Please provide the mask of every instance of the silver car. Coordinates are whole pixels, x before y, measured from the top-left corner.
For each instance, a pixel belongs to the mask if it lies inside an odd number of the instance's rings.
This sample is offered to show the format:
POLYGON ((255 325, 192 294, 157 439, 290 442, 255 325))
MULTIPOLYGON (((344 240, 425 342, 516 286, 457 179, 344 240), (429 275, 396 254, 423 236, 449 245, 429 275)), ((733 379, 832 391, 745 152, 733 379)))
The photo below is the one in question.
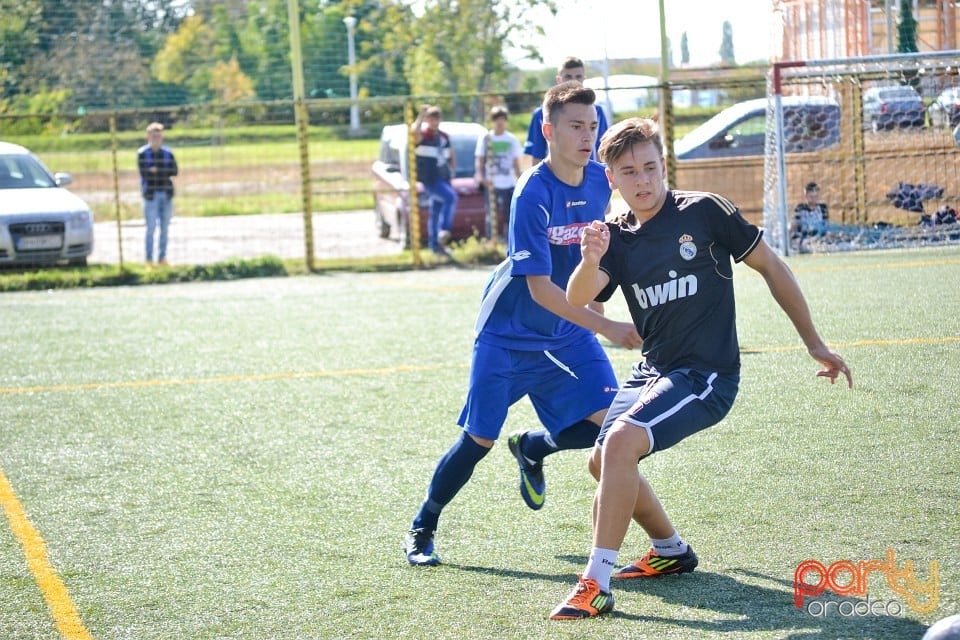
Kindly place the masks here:
POLYGON ((955 127, 960 124, 960 87, 951 87, 943 90, 932 104, 927 108, 927 113, 931 127, 955 127))
POLYGON ((65 173, 52 174, 35 155, 21 146, 0 141, 0 265, 46 265, 64 262, 74 265, 84 266, 93 249, 94 236, 93 213, 84 201, 63 187, 72 182, 72 177, 65 173))

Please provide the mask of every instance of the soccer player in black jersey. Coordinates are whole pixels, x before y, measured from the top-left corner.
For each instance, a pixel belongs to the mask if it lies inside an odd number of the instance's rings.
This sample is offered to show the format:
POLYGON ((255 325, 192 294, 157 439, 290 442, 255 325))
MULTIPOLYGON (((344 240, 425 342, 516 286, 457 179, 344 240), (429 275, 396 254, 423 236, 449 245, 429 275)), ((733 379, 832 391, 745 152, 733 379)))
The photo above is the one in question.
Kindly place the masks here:
POLYGON ((581 241, 582 260, 570 277, 566 296, 573 305, 608 300, 619 287, 643 342, 643 359, 620 389, 609 410, 590 460, 590 470, 599 480, 594 502, 593 546, 586 568, 568 598, 554 609, 549 617, 561 620, 595 616, 613 610, 610 580, 631 519, 637 520, 653 543, 646 555, 614 574, 618 578, 638 578, 693 571, 698 557, 680 537, 648 482, 639 472, 637 462, 642 459, 720 421, 730 409, 738 391, 740 363, 735 314, 732 262, 742 262, 761 274, 776 301, 790 319, 812 358, 825 368, 816 374, 834 381, 842 374, 852 387, 851 373, 843 358, 826 345, 815 328, 806 301, 790 269, 762 239, 763 231, 745 220, 727 199, 711 193, 666 190, 662 139, 655 121, 634 117, 612 127, 604 137, 599 150, 612 188, 618 189, 631 211, 607 222, 595 222, 584 229, 581 241))

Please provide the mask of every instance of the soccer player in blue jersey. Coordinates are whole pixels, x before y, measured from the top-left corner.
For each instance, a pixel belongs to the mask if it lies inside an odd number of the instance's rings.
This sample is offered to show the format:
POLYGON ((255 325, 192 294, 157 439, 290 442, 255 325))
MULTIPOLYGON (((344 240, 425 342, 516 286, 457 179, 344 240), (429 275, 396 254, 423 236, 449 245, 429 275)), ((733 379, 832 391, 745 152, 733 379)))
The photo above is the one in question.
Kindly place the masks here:
POLYGON ((542 458, 560 450, 592 447, 617 388, 617 379, 595 333, 629 349, 640 345, 639 337, 631 322, 615 322, 587 307, 570 305, 563 289, 580 256, 580 238, 583 227, 603 219, 612 194, 602 166, 589 159, 594 147, 597 123, 594 92, 573 81, 555 86, 546 93, 543 105, 546 122, 544 128, 549 147, 546 160, 521 175, 511 206, 507 258, 493 273, 484 291, 477 321, 467 397, 458 421, 463 432, 437 463, 423 504, 414 519, 402 546, 411 565, 439 565, 433 539, 442 510, 468 481, 476 465, 492 449, 507 416, 509 406, 528 395, 545 429, 511 435, 509 446, 521 467, 521 495, 531 508, 540 509, 545 497, 542 458))
MULTIPOLYGON (((545 156, 547 152, 547 143, 542 130, 544 120, 542 107, 538 107, 532 114, 524 149, 524 153, 530 156, 533 164, 539 163, 545 156)), ((557 84, 572 81, 582 84, 585 79, 585 70, 584 63, 577 57, 567 57, 559 68, 556 78, 557 84)), ((595 149, 600 139, 607 129, 608 125, 605 113, 600 105, 595 105, 597 120, 597 127, 595 149)), ((596 159, 596 152, 594 152, 590 159, 596 159)))
POLYGON ((762 230, 744 220, 734 205, 717 194, 666 190, 662 140, 654 120, 633 118, 614 125, 603 138, 599 152, 612 188, 618 188, 630 211, 612 220, 588 225, 581 241, 582 260, 567 283, 567 299, 576 306, 609 299, 619 287, 643 342, 642 359, 614 398, 590 459, 590 470, 599 480, 594 502, 593 545, 586 568, 568 598, 554 609, 549 618, 561 620, 596 616, 614 609, 609 583, 632 516, 653 542, 645 556, 614 574, 618 578, 640 578, 693 571, 699 561, 691 546, 681 539, 647 480, 639 473, 638 461, 720 421, 730 409, 738 392, 740 363, 736 328, 732 262, 742 262, 761 274, 775 300, 793 323, 810 356, 825 368, 816 374, 834 381, 842 374, 852 387, 852 376, 843 358, 826 345, 815 328, 806 301, 791 271, 763 240, 762 230))

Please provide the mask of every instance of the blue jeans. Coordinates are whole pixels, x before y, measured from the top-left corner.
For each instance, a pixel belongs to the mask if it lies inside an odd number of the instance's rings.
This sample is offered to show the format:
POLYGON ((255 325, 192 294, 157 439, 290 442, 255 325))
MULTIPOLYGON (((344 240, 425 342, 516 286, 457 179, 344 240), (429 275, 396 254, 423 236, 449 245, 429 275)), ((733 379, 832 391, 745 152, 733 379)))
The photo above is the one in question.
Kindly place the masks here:
POLYGON ((451 231, 458 197, 450 182, 442 180, 424 188, 431 198, 430 215, 428 225, 429 247, 436 251, 441 249, 438 237, 440 231, 451 231))
POLYGON ((164 192, 156 192, 151 200, 144 199, 144 214, 146 226, 145 247, 145 262, 153 262, 154 237, 156 229, 159 223, 158 260, 164 260, 166 255, 168 236, 168 229, 172 214, 172 199, 164 192))

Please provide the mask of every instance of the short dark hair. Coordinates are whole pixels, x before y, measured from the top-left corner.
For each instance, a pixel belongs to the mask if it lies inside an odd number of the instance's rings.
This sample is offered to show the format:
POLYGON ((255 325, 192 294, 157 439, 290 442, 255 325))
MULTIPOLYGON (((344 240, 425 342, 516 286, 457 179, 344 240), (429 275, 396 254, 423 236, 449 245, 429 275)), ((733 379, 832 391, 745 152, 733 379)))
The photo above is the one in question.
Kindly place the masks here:
POLYGON ((812 181, 808 183, 807 183, 805 187, 805 192, 808 192, 821 189, 820 188, 818 184, 818 183, 812 181))
POLYGON ((656 121, 650 118, 633 117, 624 120, 616 124, 605 132, 601 139, 598 156, 601 162, 608 164, 614 162, 636 144, 643 143, 649 143, 654 144, 660 155, 664 155, 664 147, 659 126, 656 121))
POLYGON ((595 105, 596 95, 593 90, 575 81, 567 81, 554 86, 546 92, 542 105, 543 121, 555 123, 555 117, 562 108, 568 104, 595 105))
POLYGON ((490 112, 490 116, 491 120, 495 120, 499 118, 507 118, 509 115, 508 109, 504 106, 498 105, 491 108, 490 112))
POLYGON ((561 75, 564 70, 578 68, 586 68, 582 60, 576 57, 572 56, 568 56, 563 62, 558 69, 558 73, 561 75))

